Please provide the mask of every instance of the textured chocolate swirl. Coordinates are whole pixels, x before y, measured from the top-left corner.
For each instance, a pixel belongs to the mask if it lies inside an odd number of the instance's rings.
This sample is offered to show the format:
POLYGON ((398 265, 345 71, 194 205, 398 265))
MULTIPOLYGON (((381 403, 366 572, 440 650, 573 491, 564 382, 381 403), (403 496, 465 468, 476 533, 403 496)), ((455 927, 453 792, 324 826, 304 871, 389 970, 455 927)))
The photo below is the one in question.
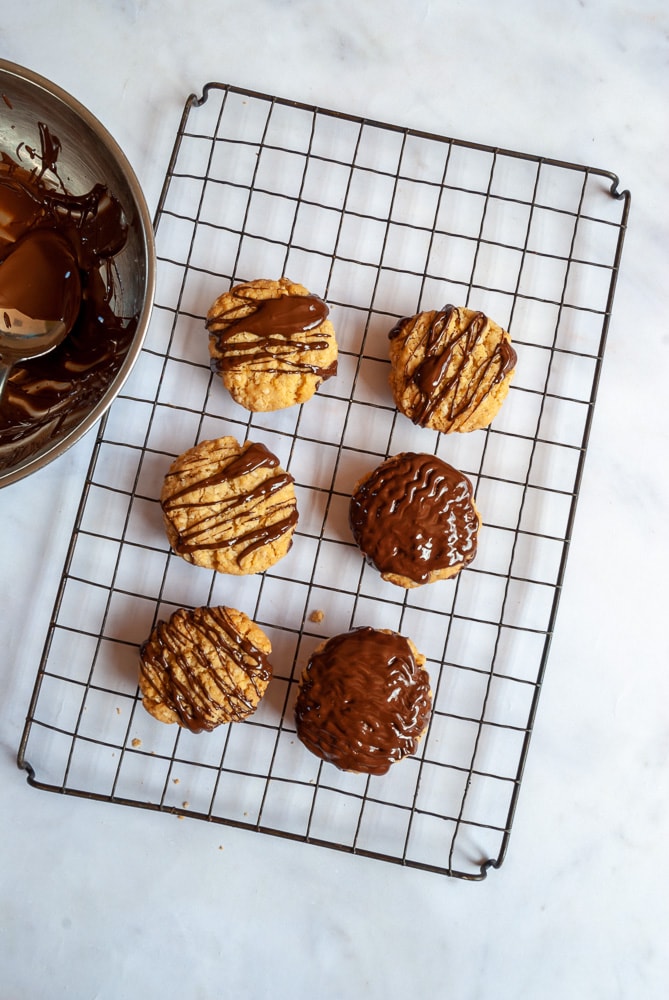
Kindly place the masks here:
POLYGON ((393 763, 414 752, 427 725, 431 708, 431 697, 429 677, 409 640, 397 633, 363 627, 331 638, 311 656, 302 679, 296 703, 295 716, 298 736, 305 746, 316 755, 343 770, 379 775, 385 774, 393 763))
MULTIPOLYGON (((482 360, 472 368, 472 358, 477 347, 482 344, 489 320, 482 312, 476 312, 466 321, 461 310, 452 305, 448 305, 436 313, 413 350, 422 359, 412 368, 412 362, 405 365, 404 374, 414 385, 418 392, 411 417, 414 423, 424 425, 444 400, 448 399, 448 416, 451 421, 473 407, 479 407, 492 391, 515 367, 517 360, 516 352, 506 338, 500 339, 492 351, 485 353, 482 360)), ((416 317, 401 319, 389 333, 390 340, 401 336, 406 339, 412 334, 423 314, 416 317)))
POLYGON ((240 304, 208 318, 206 325, 215 342, 217 355, 211 359, 212 370, 219 373, 232 370, 242 365, 251 369, 275 374, 290 371, 296 373, 310 372, 324 380, 335 375, 337 371, 336 360, 325 368, 317 364, 312 356, 315 352, 327 350, 330 345, 328 340, 320 336, 319 327, 328 316, 329 310, 325 302, 315 295, 283 295, 277 298, 261 299, 245 295, 242 288, 235 291, 236 300, 241 300, 241 308, 248 307, 250 311, 239 318, 240 304))
POLYGON ((359 485, 351 499, 349 507, 350 525, 356 542, 367 558, 381 573, 405 578, 416 584, 426 583, 433 573, 447 569, 455 569, 471 562, 476 553, 479 518, 473 502, 473 491, 470 479, 432 454, 401 453, 386 460, 359 485))
POLYGON ((229 609, 222 606, 192 610, 178 609, 167 622, 161 620, 140 650, 140 685, 146 698, 175 714, 180 725, 194 732, 210 731, 223 722, 240 721, 254 711, 271 677, 271 667, 266 653, 238 628, 229 609))

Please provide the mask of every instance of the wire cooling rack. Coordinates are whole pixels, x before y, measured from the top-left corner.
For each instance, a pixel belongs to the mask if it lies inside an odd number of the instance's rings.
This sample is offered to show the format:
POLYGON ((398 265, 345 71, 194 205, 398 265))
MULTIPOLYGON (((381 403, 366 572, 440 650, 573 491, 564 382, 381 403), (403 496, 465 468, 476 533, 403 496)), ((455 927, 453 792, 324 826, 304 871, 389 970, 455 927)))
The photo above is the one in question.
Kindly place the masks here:
POLYGON ((455 876, 478 880, 504 860, 555 622, 631 198, 610 172, 431 135, 215 83, 186 103, 157 211, 158 285, 150 331, 133 373, 99 430, 17 759, 33 785, 50 790, 196 817, 455 876), (360 624, 395 629, 410 637, 426 657, 435 700, 431 723, 417 753, 378 778, 344 773, 312 756, 297 740, 293 718, 297 681, 310 653, 322 639, 360 624), (158 500, 162 479, 173 457, 200 440, 228 434, 266 443, 295 478, 300 518, 292 551, 264 574, 234 579, 189 565, 168 550, 158 500), (250 414, 234 403, 209 368, 204 316, 214 298, 236 281, 286 274, 328 300, 340 347, 339 371, 306 405, 268 414, 250 414), (347 524, 348 499, 355 480, 389 455, 404 450, 432 451, 471 476, 483 522, 476 561, 455 579, 407 591, 382 581, 354 546, 347 524), (137 698, 138 648, 156 622, 181 605, 230 604, 252 616, 272 638, 274 677, 258 711, 246 721, 199 736, 152 720, 137 698), (415 427, 393 407, 388 384, 387 334, 397 318, 450 303, 482 310, 510 331, 518 354, 517 376, 499 415, 486 431, 446 435, 415 427))

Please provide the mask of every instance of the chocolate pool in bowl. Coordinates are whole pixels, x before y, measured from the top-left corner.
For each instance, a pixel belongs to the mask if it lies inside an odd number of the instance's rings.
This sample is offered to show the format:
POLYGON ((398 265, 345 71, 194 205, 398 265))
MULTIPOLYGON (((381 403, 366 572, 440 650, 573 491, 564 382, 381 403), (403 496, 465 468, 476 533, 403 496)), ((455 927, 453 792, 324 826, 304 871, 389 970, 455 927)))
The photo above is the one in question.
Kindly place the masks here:
POLYGON ((81 306, 70 335, 50 354, 19 363, 13 369, 0 402, 0 486, 5 486, 44 466, 68 449, 100 419, 122 387, 141 349, 151 312, 155 287, 155 252, 152 224, 140 185, 123 152, 97 119, 73 97, 33 72, 0 59, 0 269, 26 235, 39 229, 56 230, 68 241, 77 262, 82 286, 81 306))

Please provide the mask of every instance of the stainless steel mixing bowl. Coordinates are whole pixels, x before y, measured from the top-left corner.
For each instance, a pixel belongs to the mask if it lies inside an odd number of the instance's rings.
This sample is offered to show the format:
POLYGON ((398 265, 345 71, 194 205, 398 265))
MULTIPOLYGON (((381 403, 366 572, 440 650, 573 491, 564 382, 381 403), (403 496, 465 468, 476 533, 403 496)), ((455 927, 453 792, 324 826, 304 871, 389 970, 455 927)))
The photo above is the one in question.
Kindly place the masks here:
POLYGON ((124 249, 114 258, 115 276, 115 312, 126 317, 136 317, 136 332, 120 368, 100 395, 70 428, 45 440, 39 433, 24 443, 20 460, 7 459, 0 471, 0 487, 10 484, 41 468, 59 456, 85 434, 99 421, 121 389, 139 354, 147 329, 155 291, 155 251, 152 222, 136 175, 119 146, 102 125, 82 104, 57 86, 27 69, 0 59, 0 153, 14 159, 19 144, 40 149, 40 123, 46 124, 50 132, 60 140, 61 148, 58 158, 59 176, 67 177, 69 189, 83 194, 101 183, 120 204, 128 222, 128 237, 124 249))

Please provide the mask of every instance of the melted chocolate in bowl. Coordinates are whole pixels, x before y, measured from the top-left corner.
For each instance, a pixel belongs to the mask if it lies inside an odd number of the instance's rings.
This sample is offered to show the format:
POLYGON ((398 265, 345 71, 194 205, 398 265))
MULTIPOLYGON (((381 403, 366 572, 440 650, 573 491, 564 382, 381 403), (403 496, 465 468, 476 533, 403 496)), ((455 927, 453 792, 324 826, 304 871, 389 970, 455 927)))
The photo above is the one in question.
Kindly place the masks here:
POLYGON ((71 331, 60 346, 44 356, 15 363, 0 404, 0 486, 23 476, 59 455, 96 422, 118 392, 138 354, 148 322, 154 291, 154 250, 151 224, 141 190, 121 151, 95 118, 66 94, 30 72, 0 61, 0 281, 7 296, 15 283, 24 311, 30 314, 30 282, 23 281, 15 264, 22 245, 36 234, 55 234, 66 242, 76 264, 81 287, 81 303, 71 331), (8 280, 2 282, 2 267, 8 280))
MULTIPOLYGON (((71 330, 79 314, 81 295, 79 268, 71 246, 65 238, 57 231, 38 228, 23 235, 17 240, 0 268, 0 356, 6 349, 22 357, 36 356, 55 346, 61 330, 66 334, 71 330)), ((0 181, 0 206, 2 203, 2 185, 0 181)))

